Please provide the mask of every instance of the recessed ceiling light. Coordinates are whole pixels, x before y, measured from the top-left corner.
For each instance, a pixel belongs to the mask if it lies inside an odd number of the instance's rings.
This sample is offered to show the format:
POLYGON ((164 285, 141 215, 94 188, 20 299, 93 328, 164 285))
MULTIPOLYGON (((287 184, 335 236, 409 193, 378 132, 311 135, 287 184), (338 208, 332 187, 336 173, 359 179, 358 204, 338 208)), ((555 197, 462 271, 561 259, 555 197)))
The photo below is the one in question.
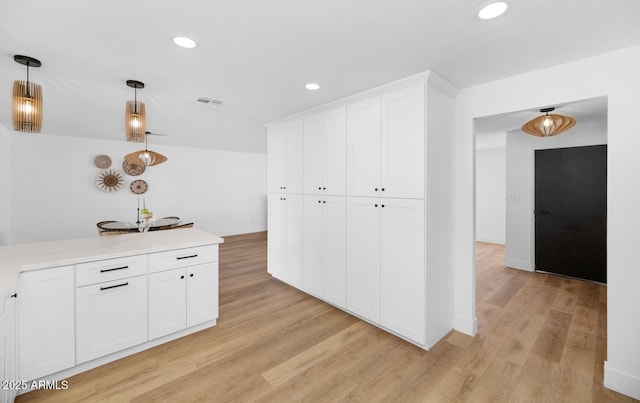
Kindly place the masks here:
POLYGON ((476 14, 477 18, 481 20, 488 20, 496 18, 500 16, 506 12, 509 7, 508 2, 504 1, 495 1, 497 2, 492 2, 481 7, 476 14))
POLYGON ((193 40, 189 38, 180 36, 177 36, 173 38, 173 42, 177 45, 184 48, 193 48, 196 46, 196 42, 193 40))
POLYGON ((318 90, 320 87, 320 85, 316 83, 309 83, 304 87, 309 90, 318 90))

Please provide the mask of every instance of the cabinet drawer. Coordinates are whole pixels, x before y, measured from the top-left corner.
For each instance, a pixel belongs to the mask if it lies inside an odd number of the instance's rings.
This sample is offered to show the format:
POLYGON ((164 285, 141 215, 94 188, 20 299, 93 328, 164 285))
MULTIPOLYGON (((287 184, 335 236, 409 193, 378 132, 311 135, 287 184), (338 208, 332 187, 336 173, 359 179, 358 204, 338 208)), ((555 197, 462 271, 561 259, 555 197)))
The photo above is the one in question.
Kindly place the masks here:
POLYGON ((112 281, 135 276, 146 274, 146 255, 136 255, 127 257, 112 259, 83 263, 76 265, 76 286, 79 287, 108 281, 112 281))
POLYGON ((148 256, 148 261, 149 273, 159 272, 176 268, 190 266, 204 263, 213 262, 218 260, 218 245, 209 245, 205 246, 174 250, 150 254, 148 256))

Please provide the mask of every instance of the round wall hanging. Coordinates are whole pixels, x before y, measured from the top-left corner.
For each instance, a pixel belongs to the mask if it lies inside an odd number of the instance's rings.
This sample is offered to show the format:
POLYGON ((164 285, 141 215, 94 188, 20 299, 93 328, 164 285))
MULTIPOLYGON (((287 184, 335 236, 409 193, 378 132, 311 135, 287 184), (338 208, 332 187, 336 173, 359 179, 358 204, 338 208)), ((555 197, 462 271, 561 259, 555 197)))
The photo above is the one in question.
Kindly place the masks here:
POLYGON ((114 192, 119 190, 123 188, 126 182, 124 176, 119 172, 110 168, 99 173, 96 179, 96 184, 98 188, 102 191, 107 192, 114 192))
POLYGON ((135 194, 144 194, 148 189, 148 184, 143 180, 135 180, 131 182, 130 187, 131 192, 135 194))
POLYGON ((131 176, 138 176, 145 172, 145 166, 141 164, 142 165, 135 164, 130 162, 125 159, 123 162, 123 169, 125 173, 131 176))
POLYGON ((109 156, 103 154, 95 157, 94 163, 98 168, 105 169, 110 167, 112 162, 109 156))

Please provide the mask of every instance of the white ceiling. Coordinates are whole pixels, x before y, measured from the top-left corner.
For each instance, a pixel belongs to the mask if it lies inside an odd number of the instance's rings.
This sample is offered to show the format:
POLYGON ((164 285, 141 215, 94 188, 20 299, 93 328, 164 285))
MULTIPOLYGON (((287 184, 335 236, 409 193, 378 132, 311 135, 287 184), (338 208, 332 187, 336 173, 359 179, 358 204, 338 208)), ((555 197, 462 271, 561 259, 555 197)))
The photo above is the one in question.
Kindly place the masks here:
POLYGON ((505 15, 491 22, 475 20, 474 12, 486 0, 134 0, 0 0, 0 89, 0 123, 11 130, 10 99, 12 80, 25 79, 25 68, 12 60, 15 53, 39 58, 44 66, 32 70, 31 79, 43 86, 44 104, 43 134, 123 140, 125 100, 133 98, 133 90, 125 85, 127 78, 143 81, 147 86, 137 94, 147 107, 147 130, 170 135, 149 140, 158 143, 252 152, 266 152, 265 123, 360 91, 427 70, 434 70, 461 88, 629 46, 640 44, 640 0, 510 0, 511 8, 505 15), (189 36, 199 43, 192 51, 176 47, 170 40, 175 35, 189 36), (200 95, 225 100, 225 105, 213 109, 193 103, 200 95), (323 88, 310 93, 303 84, 317 81, 323 88))

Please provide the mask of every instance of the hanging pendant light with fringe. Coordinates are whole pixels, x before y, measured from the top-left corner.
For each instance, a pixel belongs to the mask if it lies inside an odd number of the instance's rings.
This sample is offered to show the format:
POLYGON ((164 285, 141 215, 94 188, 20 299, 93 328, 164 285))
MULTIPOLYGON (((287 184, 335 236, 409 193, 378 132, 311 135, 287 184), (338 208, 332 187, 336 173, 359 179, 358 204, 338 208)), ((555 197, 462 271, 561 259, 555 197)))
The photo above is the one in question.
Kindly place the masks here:
POLYGON ((145 141, 146 126, 145 105, 144 103, 137 100, 137 89, 141 89, 144 88, 144 83, 136 80, 127 80, 126 82, 127 86, 134 88, 134 101, 129 100, 126 104, 125 123, 126 140, 133 142, 141 142, 145 141))
POLYGON ((26 81, 16 80, 13 85, 12 108, 12 118, 14 130, 29 133, 40 133, 42 124, 42 91, 41 86, 33 82, 29 81, 29 67, 41 67, 41 62, 34 58, 28 56, 18 55, 14 55, 14 61, 27 67, 27 77, 26 81))

